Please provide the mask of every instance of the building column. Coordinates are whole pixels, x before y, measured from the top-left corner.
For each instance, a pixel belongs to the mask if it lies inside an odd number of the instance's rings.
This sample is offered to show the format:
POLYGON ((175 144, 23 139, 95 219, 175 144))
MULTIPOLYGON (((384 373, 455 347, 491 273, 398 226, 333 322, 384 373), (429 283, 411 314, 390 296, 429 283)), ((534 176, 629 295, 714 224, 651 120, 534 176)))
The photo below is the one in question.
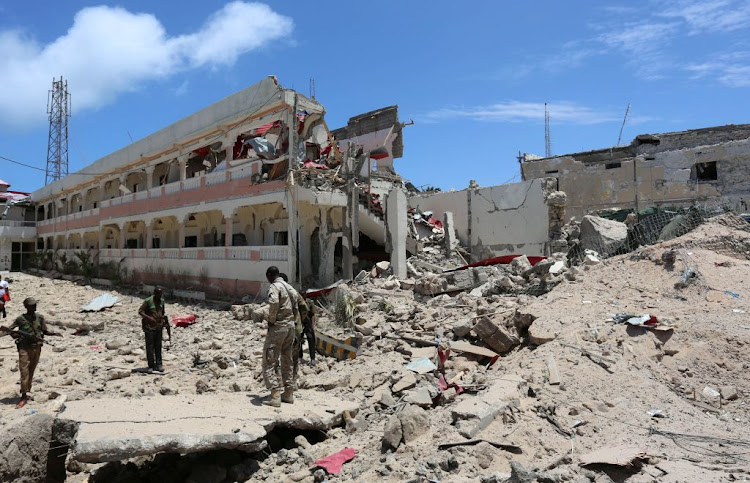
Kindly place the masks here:
POLYGON ((231 210, 223 211, 223 215, 225 228, 224 237, 225 235, 225 259, 229 259, 229 250, 232 245, 233 229, 234 209, 229 209, 231 210))
POLYGON ((146 191, 150 190, 153 186, 153 175, 155 168, 154 166, 148 166, 145 168, 146 176, 146 191))
POLYGON ((118 225, 118 226, 120 230, 119 235, 119 249, 124 251, 125 247, 126 234, 127 226, 127 222, 124 222, 118 225))
POLYGON ((180 221, 178 221, 178 234, 177 247, 180 249, 184 248, 184 219, 180 221))
POLYGON ((288 215, 288 263, 289 269, 287 274, 289 278, 290 283, 297 283, 297 269, 298 255, 297 251, 298 245, 299 218, 298 216, 296 196, 296 186, 289 186, 286 192, 286 208, 288 215))
POLYGON ((98 250, 100 251, 104 249, 105 241, 105 232, 104 228, 101 226, 99 227, 98 236, 98 250))
POLYGON ((405 192, 399 189, 389 191, 386 203, 386 216, 388 241, 390 242, 391 268, 395 276, 400 279, 405 279, 407 276, 406 259, 407 211, 408 207, 405 192))
POLYGON ((153 248, 153 227, 152 229, 153 220, 144 220, 145 228, 145 235, 146 239, 144 244, 146 249, 149 250, 153 248))
POLYGON ((332 208, 321 208, 320 213, 320 223, 318 231, 319 247, 319 267, 318 280, 321 285, 325 286, 334 282, 335 269, 334 262, 335 246, 338 238, 331 235, 330 217, 332 208))
POLYGON ((186 171, 187 161, 188 160, 184 159, 182 160, 178 160, 178 162, 180 178, 181 187, 186 178, 186 171))

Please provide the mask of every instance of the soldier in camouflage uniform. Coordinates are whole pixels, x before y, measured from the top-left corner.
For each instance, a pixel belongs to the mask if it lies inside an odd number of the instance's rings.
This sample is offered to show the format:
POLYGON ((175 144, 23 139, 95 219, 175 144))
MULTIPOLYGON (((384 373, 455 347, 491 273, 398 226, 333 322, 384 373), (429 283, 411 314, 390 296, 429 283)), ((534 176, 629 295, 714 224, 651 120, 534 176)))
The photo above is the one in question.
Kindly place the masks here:
POLYGON ((148 367, 148 374, 154 371, 161 372, 165 371, 162 364, 162 329, 166 323, 165 306, 163 296, 163 291, 160 287, 156 287, 152 296, 145 299, 139 309, 139 314, 142 320, 142 328, 144 332, 148 367))
POLYGON ((262 371, 266 385, 271 391, 270 399, 262 403, 279 408, 282 402, 293 404, 294 383, 293 378, 293 346, 296 321, 299 316, 298 307, 300 296, 295 289, 283 280, 277 267, 271 265, 265 274, 270 284, 268 295, 269 307, 267 336, 264 345, 262 365, 262 371), (277 373, 277 363, 281 369, 281 382, 277 373), (281 395, 282 386, 284 391, 281 395))
POLYGON ((19 355, 20 391, 22 396, 15 408, 21 408, 27 404, 33 378, 40 357, 44 335, 61 336, 62 334, 49 331, 43 316, 36 313, 37 302, 35 298, 29 297, 24 300, 23 304, 28 312, 18 317, 10 327, 0 327, 4 332, 8 332, 15 340, 19 355))

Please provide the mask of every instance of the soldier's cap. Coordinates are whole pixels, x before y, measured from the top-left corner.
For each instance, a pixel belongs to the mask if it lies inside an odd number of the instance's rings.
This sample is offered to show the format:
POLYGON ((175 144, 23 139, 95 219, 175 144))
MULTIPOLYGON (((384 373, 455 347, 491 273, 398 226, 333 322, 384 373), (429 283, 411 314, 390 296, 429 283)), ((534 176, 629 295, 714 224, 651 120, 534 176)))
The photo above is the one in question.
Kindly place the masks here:
POLYGON ((36 306, 37 304, 37 300, 33 297, 29 297, 25 299, 24 298, 23 304, 26 306, 36 306))

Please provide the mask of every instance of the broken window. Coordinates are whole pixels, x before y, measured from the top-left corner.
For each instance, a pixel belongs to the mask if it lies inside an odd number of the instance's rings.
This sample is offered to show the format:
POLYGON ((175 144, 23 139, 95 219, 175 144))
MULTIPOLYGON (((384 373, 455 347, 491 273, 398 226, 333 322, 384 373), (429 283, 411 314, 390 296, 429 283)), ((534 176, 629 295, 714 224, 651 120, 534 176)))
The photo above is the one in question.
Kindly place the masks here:
POLYGON ((711 162, 697 163, 692 167, 691 172, 691 179, 699 182, 704 181, 718 180, 717 173, 717 166, 715 161, 711 162))
POLYGON ((621 166, 621 162, 615 162, 611 163, 606 163, 605 165, 605 169, 613 169, 620 168, 621 166))
POLYGON ((288 245, 288 232, 286 231, 276 231, 278 232, 274 232, 274 240, 273 245, 288 245))
POLYGON ((550 171, 545 171, 545 174, 558 174, 559 171, 557 170, 548 170, 550 171))
POLYGON ((184 239, 184 243, 183 248, 188 248, 197 247, 197 236, 185 236, 184 239))

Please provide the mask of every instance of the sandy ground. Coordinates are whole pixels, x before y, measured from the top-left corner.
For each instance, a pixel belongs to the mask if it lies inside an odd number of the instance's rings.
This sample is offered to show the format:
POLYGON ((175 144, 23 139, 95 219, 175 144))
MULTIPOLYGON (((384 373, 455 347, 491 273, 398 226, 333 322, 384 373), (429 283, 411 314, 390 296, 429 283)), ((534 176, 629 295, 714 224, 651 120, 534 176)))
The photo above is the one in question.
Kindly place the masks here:
MULTIPOLYGON (((379 279, 351 288, 359 300, 360 317, 376 328, 354 361, 338 361, 320 356, 317 367, 303 366, 298 381, 299 391, 326 391, 340 398, 358 402, 364 427, 353 432, 337 427, 310 450, 316 459, 351 446, 359 452, 335 479, 367 481, 500 481, 511 472, 511 459, 542 472, 549 481, 717 481, 747 480, 750 466, 750 389, 748 347, 750 343, 749 233, 709 222, 688 235, 590 266, 574 281, 566 281, 541 297, 495 295, 480 299, 462 295, 423 298, 379 279), (474 332, 459 338, 453 331, 480 311, 495 313, 507 309, 520 315, 535 319, 529 332, 553 340, 538 346, 524 342, 486 369, 487 359, 454 352, 446 365, 446 378, 462 375, 457 381, 470 391, 425 410, 430 425, 418 439, 385 453, 382 448, 383 429, 389 417, 403 407, 390 408, 380 403, 382 395, 410 373, 402 366, 418 356, 435 354, 433 350, 387 336, 409 335, 425 339, 465 340, 482 345, 474 332), (517 445, 523 452, 516 455, 485 443, 438 451, 438 443, 465 440, 454 414, 457 407, 488 397, 504 380, 515 387, 504 394, 502 413, 475 437, 517 445), (578 465, 582 456, 595 449, 626 444, 643 449, 648 455, 630 468, 600 465, 585 469, 578 465), (610 317, 619 312, 654 315, 674 330, 661 332, 614 323, 610 317), (551 355, 558 367, 561 384, 551 386, 547 366, 551 355), (672 270, 661 264, 661 254, 670 248, 677 251, 677 260, 672 270), (676 288, 686 265, 698 274, 686 287, 676 288), (728 395, 734 389, 738 396, 728 401, 703 394, 707 386, 728 395), (649 410, 661 410, 664 417, 651 417, 649 410), (586 357, 576 346, 599 356, 586 357)), ((34 400, 22 411, 12 408, 18 393, 17 355, 10 338, 0 338, 0 425, 28 416, 30 410, 50 410, 62 394, 69 400, 108 397, 138 398, 178 393, 233 392, 265 393, 259 374, 264 325, 234 318, 231 311, 219 305, 187 305, 167 302, 168 314, 196 314, 199 322, 187 328, 174 328, 171 348, 164 351, 165 375, 130 374, 131 368, 146 367, 138 311, 142 295, 113 291, 120 299, 117 306, 98 313, 80 314, 80 307, 104 291, 90 287, 22 274, 11 274, 13 302, 8 305, 8 322, 21 313, 21 300, 27 295, 39 299, 39 312, 66 335, 44 348, 33 386, 34 400), (64 326, 103 325, 103 329, 79 336, 64 326)), ((305 472, 304 461, 269 456, 249 481, 276 481, 305 472)), ((434 374, 416 375, 417 387, 435 387, 434 374)), ((70 476, 70 481, 84 481, 88 472, 70 476)), ((96 471, 96 465, 77 470, 96 471)), ((392 394, 397 402, 403 393, 392 394)))

